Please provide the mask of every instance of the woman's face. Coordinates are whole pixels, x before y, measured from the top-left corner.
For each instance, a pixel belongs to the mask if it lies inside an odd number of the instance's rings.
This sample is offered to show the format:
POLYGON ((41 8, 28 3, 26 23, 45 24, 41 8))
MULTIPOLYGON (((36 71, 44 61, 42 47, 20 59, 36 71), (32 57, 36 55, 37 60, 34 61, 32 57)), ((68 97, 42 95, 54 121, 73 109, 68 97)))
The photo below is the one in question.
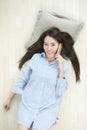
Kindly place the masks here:
POLYGON ((55 59, 55 55, 57 52, 59 44, 55 39, 49 36, 46 36, 44 40, 44 42, 43 47, 46 54, 46 57, 50 60, 54 60, 55 59))

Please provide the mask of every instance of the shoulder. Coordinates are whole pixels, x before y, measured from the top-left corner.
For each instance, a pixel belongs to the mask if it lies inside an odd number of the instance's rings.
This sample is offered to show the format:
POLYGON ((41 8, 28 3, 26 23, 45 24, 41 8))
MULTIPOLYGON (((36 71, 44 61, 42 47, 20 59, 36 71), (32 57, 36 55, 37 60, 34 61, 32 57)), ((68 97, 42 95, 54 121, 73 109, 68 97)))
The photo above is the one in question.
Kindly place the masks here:
POLYGON ((33 55, 29 61, 29 62, 33 63, 37 63, 40 59, 41 55, 41 53, 37 53, 33 54, 33 55))
POLYGON ((31 60, 34 59, 32 60, 36 60, 40 58, 41 57, 41 53, 36 53, 32 56, 31 60))
POLYGON ((33 54, 34 55, 30 58, 32 59, 30 59, 23 65, 24 67, 23 68, 26 66, 27 67, 35 65, 37 63, 38 63, 39 60, 41 56, 41 53, 37 53, 33 54))

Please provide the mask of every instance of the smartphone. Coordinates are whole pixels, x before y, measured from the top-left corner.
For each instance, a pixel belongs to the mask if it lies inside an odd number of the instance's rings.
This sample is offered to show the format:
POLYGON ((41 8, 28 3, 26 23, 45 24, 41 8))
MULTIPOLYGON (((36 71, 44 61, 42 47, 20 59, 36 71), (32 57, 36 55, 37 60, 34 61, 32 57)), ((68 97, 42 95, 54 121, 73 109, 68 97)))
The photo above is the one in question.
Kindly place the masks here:
POLYGON ((58 49, 57 54, 60 54, 62 49, 62 44, 60 42, 58 49))

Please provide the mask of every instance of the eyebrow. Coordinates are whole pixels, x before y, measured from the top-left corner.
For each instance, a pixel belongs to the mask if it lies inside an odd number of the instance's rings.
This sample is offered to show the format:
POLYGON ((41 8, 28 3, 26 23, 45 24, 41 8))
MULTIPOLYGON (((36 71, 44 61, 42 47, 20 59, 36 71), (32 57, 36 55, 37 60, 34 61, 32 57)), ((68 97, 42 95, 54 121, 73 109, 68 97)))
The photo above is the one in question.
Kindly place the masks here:
POLYGON ((44 43, 51 44, 55 44, 55 42, 51 42, 51 43, 44 42, 44 43))

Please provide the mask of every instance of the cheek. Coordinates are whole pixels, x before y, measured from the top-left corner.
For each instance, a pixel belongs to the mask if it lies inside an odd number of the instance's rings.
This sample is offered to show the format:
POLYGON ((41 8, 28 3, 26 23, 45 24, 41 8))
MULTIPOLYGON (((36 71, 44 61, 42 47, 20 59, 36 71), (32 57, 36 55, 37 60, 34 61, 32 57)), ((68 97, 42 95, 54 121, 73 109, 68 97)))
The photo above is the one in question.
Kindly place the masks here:
POLYGON ((57 47, 55 48, 54 49, 55 54, 58 50, 58 47, 57 47))
POLYGON ((43 44, 43 49, 46 50, 46 48, 43 44))

